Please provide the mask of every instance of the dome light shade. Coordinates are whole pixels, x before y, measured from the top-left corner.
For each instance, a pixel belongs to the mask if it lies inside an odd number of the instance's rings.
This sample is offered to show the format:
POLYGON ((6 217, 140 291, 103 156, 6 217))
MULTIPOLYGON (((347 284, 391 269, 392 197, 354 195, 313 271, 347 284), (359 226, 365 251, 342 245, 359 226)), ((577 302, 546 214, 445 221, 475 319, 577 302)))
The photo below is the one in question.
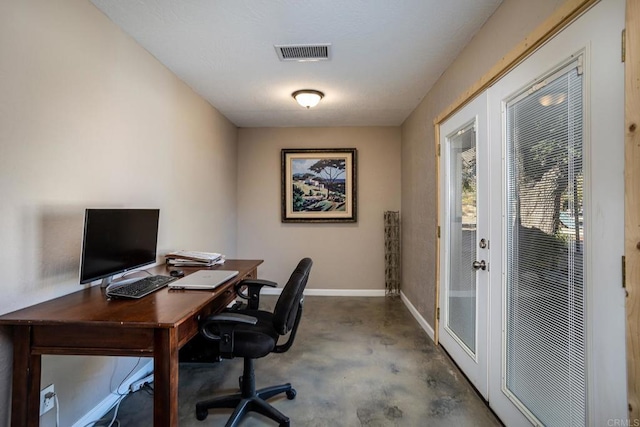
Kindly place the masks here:
POLYGON ((305 107, 308 109, 317 105, 324 96, 322 92, 315 90, 307 89, 299 90, 292 93, 292 97, 303 107, 305 107))
POLYGON ((544 95, 539 98, 539 103, 544 106, 547 107, 545 106, 557 105, 565 101, 566 97, 566 93, 554 93, 552 94, 544 95))

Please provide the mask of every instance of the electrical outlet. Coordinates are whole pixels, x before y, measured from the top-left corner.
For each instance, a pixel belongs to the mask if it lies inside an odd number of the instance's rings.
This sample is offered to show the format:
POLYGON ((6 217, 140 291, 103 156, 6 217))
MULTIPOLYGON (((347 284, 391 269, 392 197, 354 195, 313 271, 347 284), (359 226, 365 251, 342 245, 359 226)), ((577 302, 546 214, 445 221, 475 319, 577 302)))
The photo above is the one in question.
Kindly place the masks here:
POLYGON ((143 388, 145 384, 149 384, 153 383, 154 379, 154 376, 152 372, 145 377, 137 381, 133 382, 130 386, 130 390, 132 393, 137 391, 143 388))
POLYGON ((41 416, 45 413, 54 408, 55 404, 55 400, 54 385, 52 384, 41 390, 40 397, 40 414, 41 416))

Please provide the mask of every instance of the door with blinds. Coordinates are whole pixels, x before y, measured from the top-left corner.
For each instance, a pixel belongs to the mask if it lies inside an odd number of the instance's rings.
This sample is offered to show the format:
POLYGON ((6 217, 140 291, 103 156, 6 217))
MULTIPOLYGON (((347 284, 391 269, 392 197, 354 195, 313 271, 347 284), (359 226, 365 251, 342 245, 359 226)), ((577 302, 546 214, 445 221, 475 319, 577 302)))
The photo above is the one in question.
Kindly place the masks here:
POLYGON ((505 260, 503 281, 504 295, 503 299, 504 329, 502 339, 504 365, 502 391, 536 424, 565 426, 586 424, 586 319, 584 242, 589 240, 584 227, 584 91, 583 54, 578 54, 565 66, 540 80, 505 102, 504 122, 506 187, 504 220, 503 224, 505 260))
POLYGON ((506 425, 529 425, 568 426, 607 425, 607 420, 625 418, 625 387, 602 387, 609 384, 625 384, 624 355, 612 342, 624 343, 624 323, 620 260, 623 253, 623 87, 623 68, 619 56, 620 35, 624 24, 624 1, 612 0, 598 4, 503 78, 488 90, 491 146, 490 187, 493 195, 490 206, 492 251, 502 254, 492 258, 490 285, 490 357, 489 404, 506 425))

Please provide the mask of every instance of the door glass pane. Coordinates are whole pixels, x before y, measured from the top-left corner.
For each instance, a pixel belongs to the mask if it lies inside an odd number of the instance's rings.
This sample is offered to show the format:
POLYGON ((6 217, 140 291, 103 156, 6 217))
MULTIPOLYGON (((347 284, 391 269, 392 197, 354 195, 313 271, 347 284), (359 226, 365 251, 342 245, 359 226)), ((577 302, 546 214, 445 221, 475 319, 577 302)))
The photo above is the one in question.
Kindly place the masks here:
POLYGON ((508 103, 506 117, 507 145, 507 207, 506 336, 506 359, 505 386, 512 399, 524 406, 543 425, 585 425, 586 360, 585 355, 585 307, 583 201, 583 78, 577 66, 573 64, 536 85, 540 89, 530 91, 508 103))
POLYGON ((476 275, 472 265, 476 258, 476 230, 477 226, 476 203, 477 194, 476 189, 476 136, 475 127, 473 123, 461 129, 448 139, 450 184, 449 193, 449 267, 447 324, 450 330, 475 354, 476 320, 476 275))

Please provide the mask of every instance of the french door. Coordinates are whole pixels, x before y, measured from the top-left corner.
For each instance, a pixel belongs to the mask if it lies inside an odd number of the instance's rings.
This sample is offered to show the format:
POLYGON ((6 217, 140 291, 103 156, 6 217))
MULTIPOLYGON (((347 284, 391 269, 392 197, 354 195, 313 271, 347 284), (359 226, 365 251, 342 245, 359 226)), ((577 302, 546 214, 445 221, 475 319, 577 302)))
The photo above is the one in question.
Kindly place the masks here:
POLYGON ((620 36, 624 23, 624 0, 609 0, 600 2, 464 108, 440 125, 440 192, 440 342, 506 425, 605 425, 612 420, 625 420, 626 408, 624 293, 621 284, 621 258, 624 248, 623 66, 619 59, 620 36))
POLYGON ((584 166, 585 153, 584 52, 578 52, 555 69, 523 87, 516 93, 502 100, 503 111, 500 117, 503 142, 501 208, 496 204, 495 209, 502 209, 500 229, 502 240, 501 278, 494 278, 496 288, 500 288, 495 300, 501 307, 500 316, 495 316, 495 325, 500 328, 500 339, 491 349, 501 358, 500 382, 495 382, 496 399, 491 403, 501 408, 518 408, 518 413, 502 416, 510 424, 526 424, 526 419, 537 425, 587 425, 586 285, 585 242, 590 242, 591 236, 585 232, 584 213, 589 211, 589 205, 585 203, 585 179, 584 166))
POLYGON ((488 221, 488 201, 489 197, 487 173, 488 156, 486 103, 487 97, 483 93, 440 127, 441 170, 444 174, 445 187, 441 191, 441 218, 445 219, 441 229, 442 254, 440 267, 442 281, 440 309, 439 340, 456 361, 476 388, 486 399, 488 394, 487 359, 488 281, 489 260, 488 221))

